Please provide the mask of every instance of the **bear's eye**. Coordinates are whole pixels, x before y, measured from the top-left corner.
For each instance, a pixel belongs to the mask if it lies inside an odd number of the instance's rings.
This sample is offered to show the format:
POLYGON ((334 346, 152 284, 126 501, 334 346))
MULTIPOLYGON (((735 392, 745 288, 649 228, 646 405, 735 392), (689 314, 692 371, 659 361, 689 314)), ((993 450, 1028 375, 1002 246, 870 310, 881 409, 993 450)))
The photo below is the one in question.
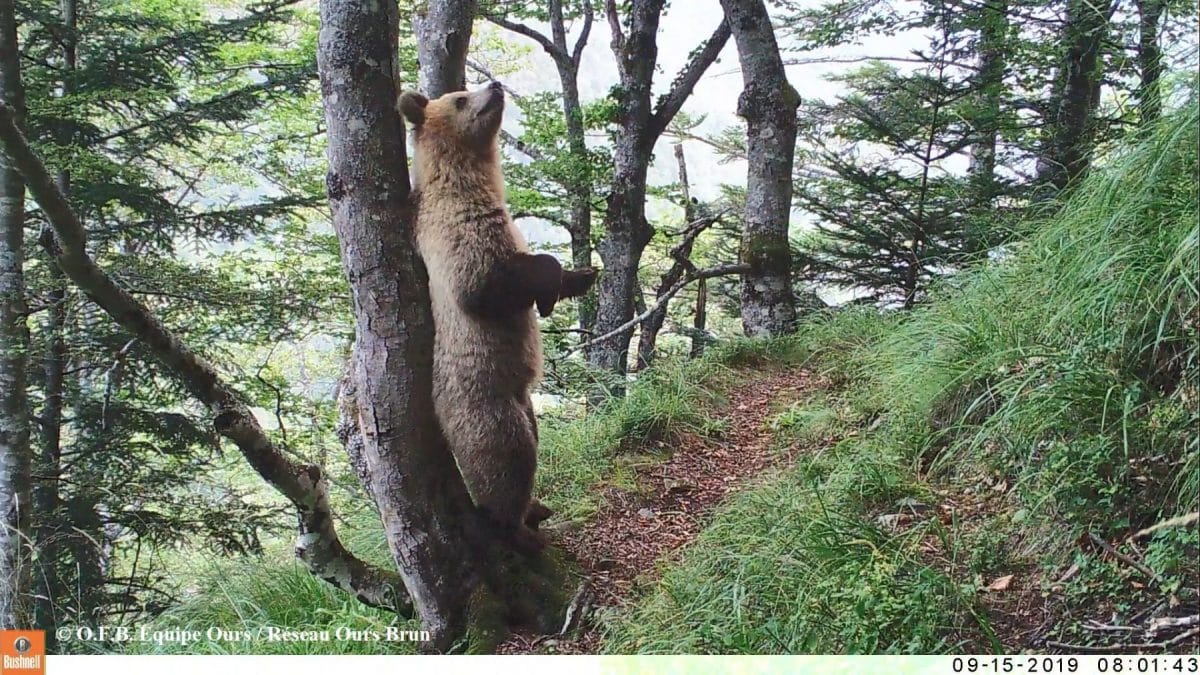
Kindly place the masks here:
POLYGON ((460 97, 455 99, 455 103, 457 110, 462 110, 466 107, 467 103, 466 97, 460 97))

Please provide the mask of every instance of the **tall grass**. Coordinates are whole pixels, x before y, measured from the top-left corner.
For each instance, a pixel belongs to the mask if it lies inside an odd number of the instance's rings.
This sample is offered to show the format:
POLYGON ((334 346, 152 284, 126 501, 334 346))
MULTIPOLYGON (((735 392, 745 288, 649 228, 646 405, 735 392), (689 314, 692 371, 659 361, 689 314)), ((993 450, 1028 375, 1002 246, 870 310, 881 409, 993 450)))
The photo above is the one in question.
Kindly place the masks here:
POLYGON ((1116 156, 1087 181, 1055 217, 1038 225, 1010 260, 967 276, 963 282, 882 342, 867 359, 870 370, 880 374, 877 389, 880 407, 926 420, 931 426, 923 447, 941 470, 980 463, 996 468, 1038 500, 1046 516, 1076 526, 1118 530, 1144 525, 1177 507, 1197 501, 1195 425, 1197 421, 1197 272, 1200 262, 1197 245, 1197 114, 1195 107, 1178 112, 1144 141, 1116 156))

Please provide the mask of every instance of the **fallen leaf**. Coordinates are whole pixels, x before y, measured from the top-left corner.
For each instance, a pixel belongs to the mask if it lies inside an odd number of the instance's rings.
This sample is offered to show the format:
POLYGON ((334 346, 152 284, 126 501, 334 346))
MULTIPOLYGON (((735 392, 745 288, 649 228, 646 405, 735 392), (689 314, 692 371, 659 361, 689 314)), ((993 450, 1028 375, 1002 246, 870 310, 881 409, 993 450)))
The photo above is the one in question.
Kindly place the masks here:
POLYGON ((1015 576, 1010 574, 998 578, 988 585, 987 590, 994 592, 1004 591, 1008 589, 1014 577, 1015 576))

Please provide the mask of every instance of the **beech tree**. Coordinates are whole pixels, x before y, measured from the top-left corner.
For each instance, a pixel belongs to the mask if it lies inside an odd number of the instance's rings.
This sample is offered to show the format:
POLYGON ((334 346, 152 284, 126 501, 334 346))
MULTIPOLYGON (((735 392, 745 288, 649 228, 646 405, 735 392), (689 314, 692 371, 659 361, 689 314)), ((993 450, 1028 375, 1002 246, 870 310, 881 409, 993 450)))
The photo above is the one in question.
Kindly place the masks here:
MULTIPOLYGON (((638 273, 643 252, 654 234, 645 214, 648 166, 657 141, 677 114, 708 67, 715 61, 731 34, 728 21, 723 19, 707 40, 697 48, 666 94, 652 101, 652 86, 658 59, 657 32, 666 0, 632 0, 619 6, 615 0, 607 0, 605 10, 612 37, 611 48, 617 60, 619 84, 614 91, 618 111, 614 147, 613 181, 606 198, 605 233, 598 246, 603 268, 599 281, 597 320, 595 330, 601 337, 589 341, 586 351, 587 361, 594 367, 622 376, 627 371, 629 346, 636 322, 630 322, 634 315, 635 299, 642 293, 638 273)), ((623 394, 623 387, 618 383, 613 392, 623 394)))
MULTIPOLYGON (((345 270, 351 286, 356 322, 356 340, 350 377, 354 401, 342 405, 353 412, 366 483, 378 507, 388 542, 414 607, 437 648, 446 649, 467 632, 472 618, 478 627, 494 620, 483 597, 498 597, 502 616, 548 627, 559 617, 553 598, 565 580, 547 560, 534 565, 508 551, 473 506, 461 476, 436 423, 432 405, 433 326, 426 273, 411 242, 410 179, 403 159, 406 155, 404 125, 394 105, 402 87, 395 53, 399 15, 393 2, 377 10, 352 0, 324 0, 321 4, 322 27, 318 55, 329 140, 328 191, 345 270)), ((432 36, 452 51, 445 64, 464 64, 468 42, 445 38, 468 33, 474 7, 432 4, 418 31, 422 42, 432 36)), ((458 65, 437 68, 422 63, 420 89, 432 98, 462 88, 465 75, 458 65)))
POLYGON ((791 211, 792 175, 797 132, 796 111, 801 99, 788 82, 771 20, 762 0, 721 0, 737 46, 745 89, 738 101, 738 113, 747 123, 748 178, 741 248, 742 261, 750 267, 742 277, 741 314, 745 333, 752 337, 776 336, 792 331, 795 320, 795 310, 790 271, 791 260, 788 235, 791 211))
POLYGON ((1090 0, 1068 0, 1065 20, 1062 27, 1059 62, 1049 102, 1047 125, 1042 152, 1038 159, 1036 184, 1044 188, 1063 189, 1086 174, 1090 164, 1096 136, 1097 115, 1104 72, 1102 54, 1117 2, 1090 0))
POLYGON ((1161 113, 1162 102, 1160 82, 1163 70, 1162 50, 1159 39, 1162 18, 1168 4, 1166 0, 1137 0, 1136 4, 1138 15, 1138 43, 1137 52, 1140 80, 1137 91, 1140 121, 1143 126, 1148 126, 1158 119, 1161 113))

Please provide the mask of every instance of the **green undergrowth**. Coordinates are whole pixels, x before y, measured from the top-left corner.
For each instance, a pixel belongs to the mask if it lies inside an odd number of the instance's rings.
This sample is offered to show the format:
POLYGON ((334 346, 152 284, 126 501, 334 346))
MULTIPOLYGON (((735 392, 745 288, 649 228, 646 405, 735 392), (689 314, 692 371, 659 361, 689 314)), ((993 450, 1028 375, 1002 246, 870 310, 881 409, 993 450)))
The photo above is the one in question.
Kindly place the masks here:
MULTIPOLYGON (((1054 214, 1034 223, 991 264, 955 277, 923 307, 907 314, 858 308, 813 316, 786 340, 729 342, 691 363, 664 363, 641 375, 624 400, 585 414, 567 407, 542 415, 538 496, 557 512, 550 525, 587 519, 601 506, 605 486, 634 487, 635 466, 667 457, 680 433, 718 434, 727 390, 754 371, 805 368, 829 386, 772 402, 768 425, 778 447, 794 451, 796 460, 720 506, 708 527, 627 610, 600 615, 608 652, 913 653, 1012 649, 991 596, 980 591, 1000 575, 1019 574, 1016 583, 1080 617, 1100 605, 1119 614, 1170 592, 1186 600, 1195 587, 1198 540, 1195 529, 1167 528, 1142 542, 1141 556, 1160 579, 1135 591, 1128 571, 1077 546, 1089 533, 1111 542, 1171 516, 1196 511, 1200 484, 1196 427, 1200 420, 1198 352, 1197 114, 1194 106, 1165 119, 1154 133, 1105 161, 1054 214), (1050 582, 1069 564, 1079 572, 1057 588, 1050 582)), ((419 626, 370 609, 311 576, 291 558, 291 541, 277 541, 263 555, 234 561, 193 558, 182 602, 146 629, 249 631, 255 639, 106 645, 107 649, 155 653, 407 653, 414 644, 363 639, 286 641, 261 638, 269 627, 319 631, 419 630, 419 626)), ((385 565, 391 564, 374 516, 362 508, 341 532, 353 552, 385 565)))
MULTIPOLYGON (((165 654, 400 654, 416 652, 415 642, 371 638, 374 633, 385 637, 388 630, 419 631, 419 621, 398 620, 390 613, 367 607, 312 575, 291 556, 293 541, 287 537, 270 543, 263 555, 234 560, 182 555, 177 563, 190 569, 179 577, 197 580, 180 591, 181 603, 145 627, 149 640, 122 643, 66 644, 67 650, 165 654), (201 638, 185 642, 169 635, 156 642, 155 631, 199 631, 201 638), (314 632, 321 637, 294 640, 278 637, 277 629, 314 632), (213 628, 225 629, 224 636, 209 640, 208 631, 213 628), (236 639, 248 632, 250 639, 236 639), (347 636, 339 639, 338 628, 347 636)), ((540 451, 537 496, 557 512, 547 526, 586 519, 602 504, 604 486, 634 487, 634 467, 667 458, 679 433, 710 434, 722 429, 716 411, 724 389, 736 379, 717 351, 714 357, 695 361, 666 363, 639 376, 625 399, 588 413, 566 407, 543 413, 540 422, 540 451)), ((340 535, 354 554, 386 567, 394 566, 373 511, 358 503, 349 522, 339 523, 340 535)))
POLYGON ((633 466, 655 457, 668 455, 675 440, 680 433, 707 435, 720 431, 723 423, 713 411, 733 378, 732 371, 718 358, 706 358, 690 362, 670 362, 641 374, 624 399, 612 402, 597 411, 561 410, 543 415, 539 422, 540 438, 537 495, 557 513, 552 522, 586 519, 603 504, 602 485, 635 488, 633 466))
MULTIPOLYGON (((373 639, 373 633, 386 638, 388 629, 399 631, 420 631, 419 621, 398 620, 394 614, 362 605, 356 599, 312 575, 291 556, 288 542, 277 542, 262 555, 236 560, 201 558, 192 561, 194 584, 183 591, 182 602, 149 625, 134 627, 136 639, 125 644, 102 645, 104 649, 140 654, 400 654, 416 652, 417 643, 410 640, 373 639), (184 630, 200 637, 185 643, 179 637, 184 630), (297 636, 297 632, 311 631, 313 635, 297 636)), ((349 548, 368 561, 390 565, 386 544, 379 532, 344 529, 339 533, 349 548)))
POLYGON ((1161 578, 1155 583, 1076 544, 1090 535, 1117 542, 1138 529, 1197 509, 1200 486, 1196 429, 1200 422, 1198 340, 1197 113, 1194 105, 1176 113, 1131 147, 1108 157, 1056 212, 1027 225, 1025 235, 989 264, 951 279, 926 305, 908 314, 855 309, 813 317, 787 340, 737 344, 724 352, 727 364, 801 363, 828 378, 831 388, 792 400, 770 423, 780 443, 795 443, 801 453, 793 467, 727 503, 681 559, 662 568, 662 580, 627 610, 602 616, 606 652, 912 653, 1023 649, 1003 633, 1003 594, 980 592, 1000 575, 1015 574, 1015 584, 1076 618, 1062 621, 1055 635, 1072 636, 1074 619, 1103 611, 1123 615, 1167 593, 1194 603, 1199 541, 1195 529, 1166 528, 1142 543, 1145 563, 1161 578), (1081 571, 1067 584, 1052 583, 1069 564, 1081 571))

